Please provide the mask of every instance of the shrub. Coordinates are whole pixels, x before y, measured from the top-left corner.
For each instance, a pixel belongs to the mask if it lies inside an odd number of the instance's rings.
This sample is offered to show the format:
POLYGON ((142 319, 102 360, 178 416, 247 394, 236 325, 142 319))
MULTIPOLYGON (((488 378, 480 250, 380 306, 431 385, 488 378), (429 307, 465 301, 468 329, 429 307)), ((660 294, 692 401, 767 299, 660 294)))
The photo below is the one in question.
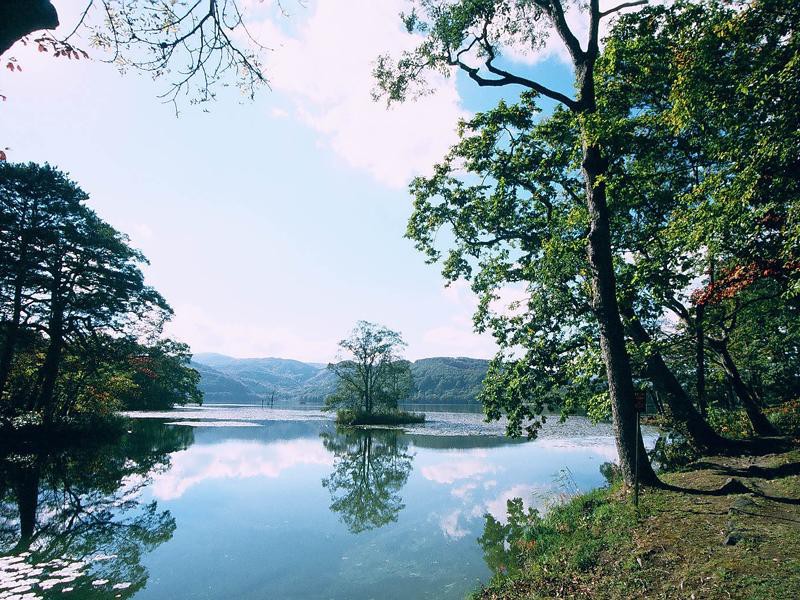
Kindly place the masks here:
POLYGON ((800 437, 800 397, 775 407, 766 410, 768 419, 784 434, 794 437, 800 437))
POLYGON ((342 409, 337 412, 336 420, 337 424, 349 426, 366 425, 395 425, 423 423, 425 420, 425 415, 420 413, 414 413, 396 410, 387 412, 368 413, 350 409, 342 409))

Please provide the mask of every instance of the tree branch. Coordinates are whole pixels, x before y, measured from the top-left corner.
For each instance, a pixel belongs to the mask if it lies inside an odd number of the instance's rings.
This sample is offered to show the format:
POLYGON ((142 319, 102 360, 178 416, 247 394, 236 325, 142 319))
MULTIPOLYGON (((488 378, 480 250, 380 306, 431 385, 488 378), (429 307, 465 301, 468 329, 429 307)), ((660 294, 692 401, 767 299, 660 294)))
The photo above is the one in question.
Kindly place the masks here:
POLYGON ((603 12, 599 12, 599 18, 603 18, 608 16, 625 8, 640 6, 648 4, 649 0, 634 0, 636 1, 626 2, 621 4, 608 10, 603 12))

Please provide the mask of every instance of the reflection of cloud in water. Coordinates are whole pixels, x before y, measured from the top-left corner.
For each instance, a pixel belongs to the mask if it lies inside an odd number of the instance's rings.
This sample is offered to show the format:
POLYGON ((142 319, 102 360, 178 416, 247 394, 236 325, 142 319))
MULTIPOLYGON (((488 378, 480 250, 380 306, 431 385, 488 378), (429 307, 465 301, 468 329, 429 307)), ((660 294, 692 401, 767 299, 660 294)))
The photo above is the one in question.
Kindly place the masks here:
POLYGON ((521 498, 525 509, 532 507, 541 511, 547 504, 558 492, 556 486, 552 484, 540 484, 536 485, 524 484, 516 484, 500 493, 497 497, 482 504, 474 506, 471 514, 481 516, 488 513, 501 523, 506 523, 507 517, 507 504, 510 499, 521 498))
POLYGON ((461 459, 463 460, 453 461, 426 466, 421 469, 421 474, 427 479, 442 484, 450 484, 460 480, 477 478, 484 474, 497 472, 498 467, 485 461, 473 459, 461 459))
POLYGON ((562 452, 578 452, 586 454, 590 453, 598 456, 603 459, 614 462, 618 461, 618 455, 615 443, 613 438, 603 437, 589 437, 573 439, 558 438, 540 439, 535 442, 538 448, 550 449, 562 452))
POLYGON ((454 510, 441 518, 439 524, 441 529, 446 537, 456 540, 465 536, 469 533, 468 529, 460 525, 461 510, 454 510))
POLYGON ((521 498, 525 509, 532 507, 543 513, 559 493, 557 484, 541 484, 537 485, 521 484, 516 484, 504 490, 494 497, 488 500, 474 499, 472 494, 481 492, 490 488, 486 483, 497 484, 492 479, 480 486, 476 483, 469 483, 451 489, 451 494, 464 502, 461 508, 457 508, 444 515, 434 515, 443 534, 450 539, 457 540, 469 534, 471 525, 476 520, 482 520, 486 514, 491 514, 498 522, 507 523, 507 504, 510 499, 521 498))
POLYGON ((458 498, 465 498, 469 493, 477 488, 478 484, 474 482, 470 482, 465 484, 458 487, 452 488, 450 494, 458 498))
POLYGON ((223 420, 219 421, 193 421, 185 420, 183 421, 179 421, 167 422, 166 425, 201 427, 260 427, 261 425, 255 422, 223 420))
POLYGON ((315 440, 301 439, 264 445, 256 442, 231 441, 207 446, 195 446, 187 450, 178 452, 172 455, 172 467, 169 471, 154 478, 153 492, 156 498, 167 500, 179 498, 190 488, 207 480, 218 479, 241 479, 259 477, 277 478, 283 472, 296 466, 305 465, 332 465, 332 459, 329 453, 315 440))
POLYGON ((484 450, 480 449, 467 452, 449 453, 453 458, 435 464, 422 467, 420 472, 424 478, 439 484, 451 484, 458 481, 472 479, 479 479, 484 475, 502 470, 502 468, 485 460, 488 453, 484 450))

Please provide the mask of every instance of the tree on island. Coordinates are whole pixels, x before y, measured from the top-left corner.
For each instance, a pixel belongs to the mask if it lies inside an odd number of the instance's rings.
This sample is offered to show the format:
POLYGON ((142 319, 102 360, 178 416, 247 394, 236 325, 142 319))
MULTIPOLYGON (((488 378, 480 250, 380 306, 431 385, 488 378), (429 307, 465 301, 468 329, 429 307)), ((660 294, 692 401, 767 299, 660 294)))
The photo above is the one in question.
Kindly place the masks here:
POLYGON ((413 387, 410 363, 402 358, 401 351, 406 345, 400 334, 383 326, 365 321, 359 321, 348 337, 339 342, 339 355, 336 362, 328 364, 328 368, 339 380, 336 390, 326 400, 325 405, 329 410, 344 409, 370 416, 374 414, 395 411, 399 402, 411 395, 413 387))

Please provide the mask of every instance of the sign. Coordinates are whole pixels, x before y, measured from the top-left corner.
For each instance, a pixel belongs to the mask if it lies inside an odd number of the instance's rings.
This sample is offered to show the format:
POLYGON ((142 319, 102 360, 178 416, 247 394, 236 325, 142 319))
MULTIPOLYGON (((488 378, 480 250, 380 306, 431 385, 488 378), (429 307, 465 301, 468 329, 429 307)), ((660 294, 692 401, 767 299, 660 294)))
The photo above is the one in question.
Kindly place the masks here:
POLYGON ((646 409, 646 392, 642 391, 634 391, 634 406, 637 412, 644 412, 646 409))

